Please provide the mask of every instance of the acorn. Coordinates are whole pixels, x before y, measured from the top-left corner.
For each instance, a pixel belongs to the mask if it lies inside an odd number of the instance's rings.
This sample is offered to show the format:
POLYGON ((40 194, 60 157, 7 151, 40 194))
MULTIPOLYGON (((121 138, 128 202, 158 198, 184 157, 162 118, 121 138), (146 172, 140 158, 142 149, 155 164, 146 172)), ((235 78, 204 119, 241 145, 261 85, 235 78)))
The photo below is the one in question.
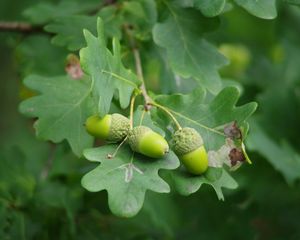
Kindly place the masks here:
POLYGON ((149 157, 154 158, 160 158, 164 157, 167 152, 168 154, 169 148, 169 146, 166 140, 159 134, 155 132, 151 129, 149 127, 143 126, 138 126, 130 130, 128 136, 128 141, 131 148, 134 152, 137 152, 149 157))
POLYGON ((120 114, 116 113, 112 114, 108 114, 101 118, 99 116, 95 115, 91 116, 87 119, 85 124, 87 132, 91 135, 100 139, 105 140, 109 142, 118 142, 123 140, 127 135, 130 128, 130 123, 129 119, 120 114))
POLYGON ((203 144, 203 140, 199 133, 193 128, 185 127, 175 132, 171 141, 172 148, 183 164, 188 171, 189 172, 196 175, 200 175, 206 171, 208 167, 208 158, 206 150, 203 144))

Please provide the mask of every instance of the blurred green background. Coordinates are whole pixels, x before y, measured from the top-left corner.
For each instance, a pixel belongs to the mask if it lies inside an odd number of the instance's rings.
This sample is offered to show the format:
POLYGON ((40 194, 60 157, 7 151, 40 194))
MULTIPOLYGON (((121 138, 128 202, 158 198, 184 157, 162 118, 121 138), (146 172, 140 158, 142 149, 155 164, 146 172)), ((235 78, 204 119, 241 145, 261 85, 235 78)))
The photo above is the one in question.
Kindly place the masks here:
MULTIPOLYGON (((34 121, 26 119, 18 113, 18 103, 32 93, 22 86, 22 79, 29 74, 35 73, 50 76, 64 73, 65 60, 68 53, 67 49, 51 44, 51 35, 47 33, 24 34, 0 31, 0 108, 0 239, 211 239, 285 239, 296 240, 300 239, 300 189, 299 185, 300 169, 300 125, 300 7, 284 4, 278 4, 278 18, 271 20, 263 20, 255 17, 240 8, 235 8, 220 16, 220 28, 206 36, 232 61, 230 65, 220 70, 225 83, 237 85, 243 92, 240 104, 256 100, 259 104, 259 109, 251 120, 251 127, 247 143, 253 165, 245 165, 232 175, 239 184, 239 189, 232 191, 225 191, 225 202, 218 201, 212 189, 205 186, 198 192, 188 197, 179 196, 175 193, 169 194, 155 194, 147 191, 144 207, 138 215, 131 219, 121 219, 112 215, 108 209, 106 192, 90 193, 81 188, 80 180, 84 173, 90 169, 85 160, 76 158, 65 143, 57 145, 37 140, 32 125, 34 121)), ((22 12, 42 1, 28 0, 1 0, 0 5, 0 21, 29 21, 22 12)), ((188 91, 190 83, 179 87, 169 82, 158 85, 155 80, 149 84, 155 92, 173 92, 188 91)), ((155 64, 149 66, 151 72, 155 72, 155 64)), ((154 73, 149 79, 156 78, 154 73)))

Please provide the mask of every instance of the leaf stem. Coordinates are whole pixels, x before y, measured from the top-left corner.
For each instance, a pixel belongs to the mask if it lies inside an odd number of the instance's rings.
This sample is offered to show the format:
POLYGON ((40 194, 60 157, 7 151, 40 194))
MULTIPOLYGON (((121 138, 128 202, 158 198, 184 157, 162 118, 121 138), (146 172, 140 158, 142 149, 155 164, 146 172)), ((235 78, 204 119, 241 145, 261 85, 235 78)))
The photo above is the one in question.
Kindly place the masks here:
POLYGON ((103 73, 104 73, 108 74, 117 79, 123 81, 129 85, 130 85, 136 89, 138 89, 138 86, 129 80, 119 75, 112 72, 107 71, 103 69, 103 70, 100 71, 103 73))
POLYGON ((127 140, 127 136, 126 136, 121 143, 120 143, 112 154, 107 154, 107 158, 109 159, 113 159, 116 155, 118 152, 118 151, 121 147, 126 141, 127 140))
POLYGON ((171 118, 174 122, 178 130, 182 129, 181 125, 179 123, 175 117, 168 109, 161 105, 153 101, 150 103, 149 104, 156 107, 160 109, 170 116, 171 118))

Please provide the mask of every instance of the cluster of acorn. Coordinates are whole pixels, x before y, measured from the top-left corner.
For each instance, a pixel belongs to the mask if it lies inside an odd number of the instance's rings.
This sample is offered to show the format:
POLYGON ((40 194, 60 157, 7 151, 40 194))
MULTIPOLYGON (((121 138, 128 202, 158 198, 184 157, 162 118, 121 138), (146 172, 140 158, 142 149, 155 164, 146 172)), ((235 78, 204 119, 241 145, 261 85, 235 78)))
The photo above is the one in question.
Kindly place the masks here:
MULTIPOLYGON (((169 146, 167 142, 162 136, 146 126, 138 126, 130 129, 130 123, 129 119, 120 114, 115 113, 113 114, 108 114, 101 118, 96 115, 90 116, 86 121, 86 129, 88 133, 97 138, 113 143, 119 142, 123 140, 127 137, 128 142, 132 150, 142 154, 151 158, 162 158, 169 150, 169 146)), ((190 173, 198 175, 204 173, 208 167, 208 160, 207 153, 203 144, 203 141, 199 133, 193 128, 186 127, 176 131, 173 135, 171 142, 171 147, 186 168, 190 173)))

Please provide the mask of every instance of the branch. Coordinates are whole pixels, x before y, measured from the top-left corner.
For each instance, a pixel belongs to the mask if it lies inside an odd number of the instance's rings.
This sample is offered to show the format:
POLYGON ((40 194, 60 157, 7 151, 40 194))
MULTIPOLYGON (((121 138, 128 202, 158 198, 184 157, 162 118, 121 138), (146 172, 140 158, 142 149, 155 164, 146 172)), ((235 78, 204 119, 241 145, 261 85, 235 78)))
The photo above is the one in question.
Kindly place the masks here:
POLYGON ((124 25, 124 27, 125 31, 128 36, 132 51, 134 56, 136 68, 137 75, 138 77, 142 82, 140 88, 145 101, 145 109, 146 111, 150 110, 151 106, 152 99, 150 97, 147 92, 143 75, 141 60, 140 54, 138 49, 136 45, 136 42, 131 32, 131 26, 127 25, 124 25))
MULTIPOLYGON (((124 25, 125 32, 128 36, 129 40, 131 46, 135 61, 137 75, 138 77, 142 82, 140 89, 142 93, 145 103, 144 107, 146 112, 150 110, 152 106, 154 106, 160 109, 166 113, 172 119, 176 126, 178 130, 182 129, 179 123, 172 113, 168 110, 168 109, 152 100, 150 96, 148 95, 144 80, 143 75, 141 60, 140 54, 138 48, 137 48, 135 40, 131 33, 132 27, 133 26, 128 25, 124 25)), ((133 115, 133 113, 130 114, 133 115)))
MULTIPOLYGON (((29 23, 25 22, 11 21, 12 22, 4 21, 0 21, 0 32, 17 32, 26 34, 29 33, 44 33, 52 35, 51 33, 47 33, 43 28, 45 26, 41 25, 33 25, 29 23)), ((104 7, 116 4, 118 2, 115 0, 104 0, 103 3, 100 4, 94 9, 89 12, 86 13, 89 15, 94 15, 99 12, 98 11, 104 7)))
POLYGON ((34 26, 28 23, 24 22, 8 22, 0 21, 0 31, 5 32, 14 32, 29 33, 33 33, 44 32, 44 31, 42 26, 34 26))

